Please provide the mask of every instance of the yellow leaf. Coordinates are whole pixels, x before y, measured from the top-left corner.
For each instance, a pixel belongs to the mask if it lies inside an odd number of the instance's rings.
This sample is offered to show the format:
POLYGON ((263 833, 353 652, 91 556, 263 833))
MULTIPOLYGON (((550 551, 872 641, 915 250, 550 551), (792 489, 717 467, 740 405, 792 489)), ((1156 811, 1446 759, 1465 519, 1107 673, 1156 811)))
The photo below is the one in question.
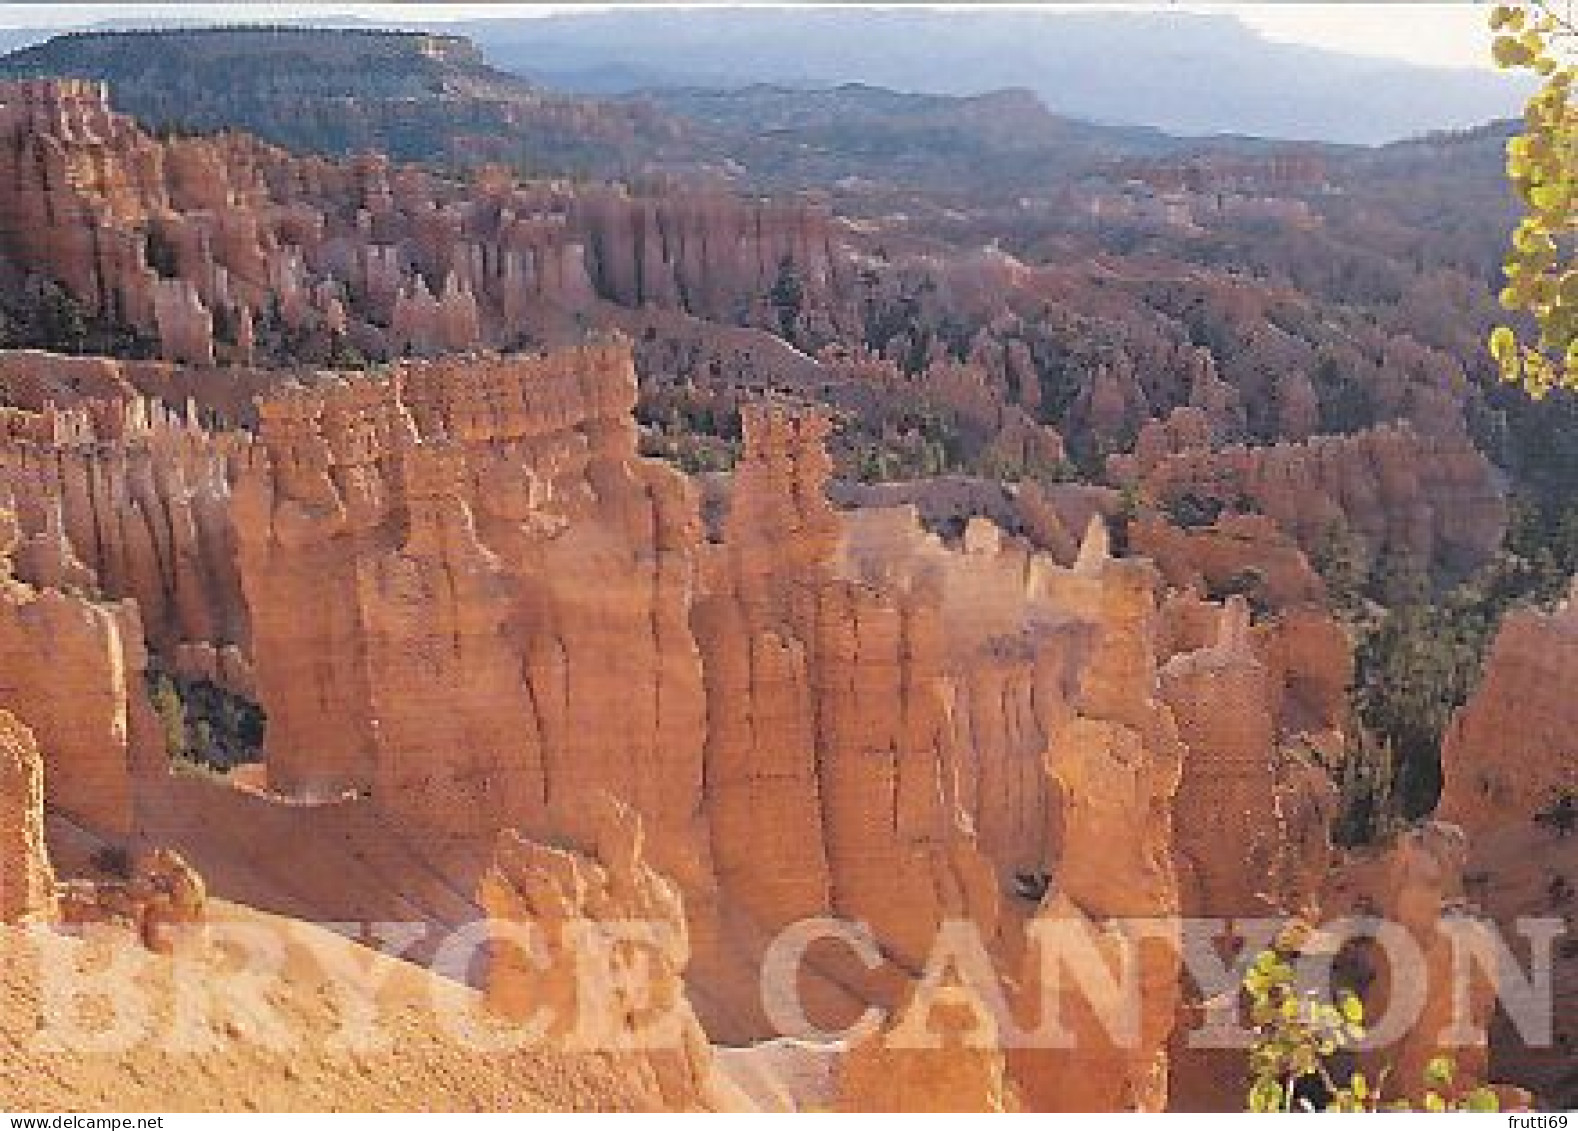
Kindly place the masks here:
POLYGON ((1503 68, 1511 68, 1521 66, 1530 61, 1532 56, 1525 44, 1518 39, 1508 35, 1497 36, 1492 45, 1492 56, 1497 65, 1503 68))

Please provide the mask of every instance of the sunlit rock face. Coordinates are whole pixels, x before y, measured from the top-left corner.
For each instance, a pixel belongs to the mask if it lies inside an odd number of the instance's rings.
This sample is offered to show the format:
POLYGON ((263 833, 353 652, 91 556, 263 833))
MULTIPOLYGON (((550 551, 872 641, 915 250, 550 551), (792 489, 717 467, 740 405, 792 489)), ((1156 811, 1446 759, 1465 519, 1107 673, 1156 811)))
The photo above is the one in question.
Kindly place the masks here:
POLYGON ((546 847, 508 829, 501 834, 478 897, 495 929, 484 983, 487 1006, 511 1022, 540 1026, 547 1046, 573 1051, 614 1053, 630 1087, 650 1110, 716 1109, 733 1103, 728 1087, 715 1070, 711 1046, 685 995, 684 972, 691 951, 680 889, 646 863, 642 819, 605 795, 586 807, 576 848, 546 847))
POLYGON ((44 840, 43 819, 44 792, 42 760, 31 732, 11 713, 0 711, 0 924, 53 920, 57 912, 55 881, 44 840))
POLYGON ((1578 981, 1578 954, 1552 931, 1562 928, 1578 857, 1578 838, 1573 837, 1574 799, 1578 797, 1578 761, 1573 754, 1574 703, 1570 690, 1578 664, 1578 592, 1573 592, 1551 612, 1523 609, 1508 612, 1487 656, 1481 684, 1447 729, 1442 752, 1443 789, 1437 815, 1462 827, 1468 836, 1461 872, 1469 895, 1490 914, 1505 940, 1522 954, 1521 932, 1549 940, 1526 944, 1534 950, 1549 945, 1554 1010, 1549 1041, 1520 1031, 1505 1010, 1498 1010, 1490 1032, 1489 1073, 1492 1078, 1513 1081, 1568 1107, 1575 1099, 1568 1065, 1578 1026, 1559 1003, 1570 998, 1578 981))
MULTIPOLYGON (((20 539, 13 511, 0 510, 0 670, 5 671, 0 707, 14 714, 41 750, 52 805, 86 825, 119 835, 128 832, 133 820, 132 775, 160 758, 160 735, 142 686, 146 657, 136 603, 97 601, 74 585, 64 589, 29 584, 16 578, 14 560, 20 539)), ((84 579, 82 566, 69 558, 69 546, 59 540, 24 546, 37 574, 70 582, 84 579), (41 564, 50 553, 57 557, 54 566, 41 564)))
MULTIPOLYGON (((1044 762, 1080 714, 1135 729, 1140 743, 1169 743, 1145 621, 1153 575, 1107 557, 1096 525, 1078 567, 1062 567, 978 524, 961 550, 948 549, 905 509, 839 514, 826 502, 822 420, 768 409, 747 413, 745 446, 719 542, 704 539, 690 483, 663 465, 636 458, 628 414, 635 387, 627 348, 613 344, 534 358, 484 358, 408 365, 392 376, 316 386, 263 401, 259 443, 236 479, 233 502, 258 692, 268 712, 270 786, 299 798, 369 792, 377 805, 430 833, 463 836, 508 825, 545 838, 567 829, 582 799, 609 792, 644 817, 651 859, 686 891, 697 949, 693 970, 730 970, 793 920, 830 913, 870 922, 897 969, 856 978, 854 994, 892 1002, 946 914, 992 925, 1006 876, 1055 866, 1055 803, 1044 762)), ((748 1034, 763 1024, 748 995, 722 991, 702 1010, 748 1034)), ((829 1008, 851 998, 846 971, 829 970, 815 992, 829 1008)))

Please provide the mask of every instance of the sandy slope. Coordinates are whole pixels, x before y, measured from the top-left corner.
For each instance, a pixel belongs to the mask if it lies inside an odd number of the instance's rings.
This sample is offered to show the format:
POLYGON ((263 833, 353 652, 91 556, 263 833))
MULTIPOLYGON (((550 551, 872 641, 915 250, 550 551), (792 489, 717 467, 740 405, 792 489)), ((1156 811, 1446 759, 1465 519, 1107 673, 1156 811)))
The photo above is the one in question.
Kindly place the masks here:
MULTIPOLYGON (((80 1111, 177 1110, 619 1110, 639 1106, 615 1057, 518 1050, 484 1052, 451 1032, 458 1018, 476 1017, 477 994, 415 966, 385 958, 318 927, 216 902, 216 942, 174 958, 152 955, 120 936, 71 939, 0 926, 0 1106, 8 1110, 80 1111), (51 1018, 50 970, 80 985, 108 960, 129 965, 131 998, 148 1004, 147 1018, 123 1049, 86 1050, 51 1018), (282 975, 252 994, 225 974, 234 970, 239 938, 252 948, 254 936, 275 938, 283 948, 282 975), (363 971, 374 992, 377 1039, 345 1019, 357 1017, 345 988, 324 970, 363 971)), ((83 1029, 103 1037, 109 1030, 101 1005, 78 1011, 83 1029)))

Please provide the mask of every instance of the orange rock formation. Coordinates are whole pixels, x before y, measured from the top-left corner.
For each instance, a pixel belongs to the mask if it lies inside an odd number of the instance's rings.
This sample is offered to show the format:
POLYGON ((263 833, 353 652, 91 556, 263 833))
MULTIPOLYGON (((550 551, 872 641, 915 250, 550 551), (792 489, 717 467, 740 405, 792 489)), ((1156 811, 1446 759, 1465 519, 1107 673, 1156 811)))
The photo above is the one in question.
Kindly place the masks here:
POLYGON ((178 853, 162 848, 138 855, 126 880, 70 880, 60 889, 60 920, 68 927, 113 925, 127 930, 152 952, 171 954, 183 943, 190 945, 197 940, 192 932, 205 921, 207 892, 203 880, 178 853))
MULTIPOLYGON (((0 663, 25 675, 0 700, 39 736, 52 807, 100 833, 128 833, 139 794, 151 808, 145 825, 203 867, 253 830, 338 851, 358 876, 408 856, 429 869, 420 916, 456 924, 481 907, 499 920, 561 930, 565 921, 646 917, 670 926, 681 945, 660 952, 658 991, 682 1016, 679 1052, 635 1063, 640 1105, 716 1106, 705 1039, 747 1041, 771 1032, 755 983, 768 941, 792 921, 828 915, 867 923, 885 961, 874 970, 837 945, 808 952, 800 987, 811 1020, 836 1027, 874 1003, 901 1029, 944 922, 973 924, 1019 1023, 1034 1026, 1045 987, 1025 932, 1076 932, 1109 961, 1135 947, 1143 993, 1136 1039, 1116 1042, 1077 992, 1046 990, 1078 1044, 966 1058, 956 1078, 927 1069, 929 1050, 856 1048, 838 1071, 845 1104, 891 1094, 892 1081, 931 1080, 932 1103, 1060 1109, 1165 1107, 1184 1000, 1176 940, 1135 938, 1132 920, 1262 912, 1267 899, 1300 906, 1327 873, 1326 797, 1282 748, 1339 745, 1352 656, 1339 626, 1295 601, 1258 626, 1238 599, 1223 607, 1162 589, 1151 564, 1110 556, 1100 500, 1033 492, 1061 553, 1040 552, 977 515, 954 544, 926 531, 910 503, 838 512, 827 499, 826 419, 762 404, 743 411, 744 450, 709 534, 692 480, 636 453, 631 348, 615 340, 536 357, 471 355, 276 390, 257 404, 258 436, 210 432, 137 401, 6 415, 2 438, 24 522, 0 610, 0 663), (189 665, 252 686, 268 715, 266 789, 165 778, 140 694, 143 601, 151 640, 189 665), (25 676, 64 646, 73 650, 46 682, 25 676), (474 864, 478 844, 494 855, 473 903, 474 864), (1067 535, 1077 513, 1089 520, 1078 546, 1067 535)), ((332 913, 378 906, 283 862, 249 889, 332 913)), ((486 984, 506 1016, 543 980, 530 964, 497 957, 486 984)), ((189 904, 178 876, 157 887, 172 913, 189 904)))
POLYGON ((1325 585, 1299 547, 1270 517, 1262 514, 1223 513, 1209 526, 1185 530, 1171 524, 1158 514, 1147 512, 1129 525, 1129 545, 1132 552, 1153 559, 1172 588, 1221 592, 1241 586, 1273 608, 1324 603, 1325 585))
MULTIPOLYGON (((1038 915, 1125 945, 1120 917, 1168 917, 1185 905, 1173 869, 1199 837, 1188 900, 1203 913, 1250 908, 1264 873, 1234 878, 1205 831, 1210 799, 1232 788, 1245 832, 1269 837, 1263 864, 1323 847, 1321 804, 1277 759, 1283 738, 1339 728, 1347 646, 1306 613, 1252 634, 1242 605, 1231 606, 1223 638, 1155 598, 1159 578, 1145 563, 1110 558, 1098 517, 1069 567, 1008 538, 989 520, 973 520, 956 550, 923 530, 909 506, 837 512, 827 503, 823 420, 763 406, 744 411, 745 446, 716 541, 704 538, 691 486, 671 469, 636 458, 628 416, 635 385, 627 347, 615 342, 533 359, 469 358, 282 394, 260 405, 261 440, 235 485, 234 506, 261 698, 269 714, 271 787, 302 800, 365 792, 414 836, 463 838, 516 827, 528 841, 588 843, 576 815, 606 792, 642 816, 651 841, 646 856, 684 892, 698 1007, 714 1036, 745 1039, 767 1031, 757 1003, 731 987, 751 980, 767 940, 792 921, 829 914, 869 923, 891 965, 873 973, 837 949, 808 955, 805 1001, 824 1024, 867 1002, 898 1006, 946 918, 971 920, 998 959, 1014 964, 1013 934, 1029 917, 1008 898, 1020 876, 1049 876, 1052 893, 1038 915), (1282 806, 1286 823, 1257 824, 1257 815, 1282 806), (1212 712, 1219 691, 1242 709, 1212 712)), ((1082 1050, 1010 1054, 1007 1070, 1029 1106, 1162 1107, 1178 996, 1177 954, 1165 946, 1146 951, 1144 1026, 1137 1046, 1119 1048, 1096 1037, 1082 1050)))
POLYGON ((958 990, 946 1003, 929 1004, 922 1012, 913 997, 895 1012, 890 1022, 850 1048, 840 1060, 837 1077, 836 1110, 848 1112, 999 1112, 1019 1110, 1018 1100, 998 1043, 1000 1037, 989 1012, 980 1000, 958 990))
POLYGON ((624 1054, 631 1092, 647 1095, 653 1110, 680 1110, 727 1105, 725 1084, 713 1074, 712 1049, 685 996, 683 973, 690 952, 680 891, 645 863, 641 819, 605 796, 584 817, 587 852, 542 846, 507 830, 501 835, 492 868, 483 876, 479 900, 495 926, 485 987, 488 1006, 516 1023, 530 1024, 546 1047, 624 1054))
POLYGON ((608 788, 650 817, 655 844, 694 844, 695 837, 667 835, 670 824, 689 832, 700 769, 701 680, 685 618, 696 517, 686 481, 666 466, 634 459, 634 375, 623 347, 594 346, 545 358, 459 360, 282 396, 261 406, 260 446, 235 487, 235 527, 252 628, 257 688, 269 711, 270 781, 280 791, 317 795, 366 790, 431 831, 520 826, 543 835, 581 799, 608 788))
POLYGON ((602 190, 577 199, 574 209, 576 224, 587 232, 590 271, 600 293, 627 306, 657 305, 732 322, 738 321, 741 302, 764 301, 787 263, 806 292, 808 306, 829 287, 834 269, 831 217, 823 210, 805 204, 743 203, 723 194, 684 194, 671 199, 638 199, 621 190, 602 190))
POLYGON ((1389 846, 1352 852, 1332 878, 1325 898, 1331 916, 1375 915, 1399 936, 1397 942, 1350 941, 1344 957, 1353 970, 1372 1025, 1383 1026, 1394 1007, 1409 1020, 1399 1039, 1362 1057, 1372 1078, 1387 1067, 1388 1091, 1419 1104, 1428 1088, 1424 1070, 1435 1057, 1449 1055, 1455 1067, 1454 1088, 1465 1091, 1488 1080, 1488 1057, 1483 1035, 1494 1005, 1495 971, 1473 971, 1464 960, 1470 948, 1489 953, 1471 939, 1484 925, 1477 908, 1466 898, 1463 885, 1469 845, 1461 828, 1434 820, 1403 832, 1389 846), (1478 1040, 1463 1039, 1476 1032, 1478 1040))
POLYGON ((1162 672, 1163 692, 1190 752, 1176 802, 1176 851, 1182 870, 1186 913, 1256 915, 1279 909, 1280 893, 1268 890, 1277 862, 1279 832, 1265 811, 1278 786, 1278 753, 1272 676, 1251 645, 1248 606, 1235 596, 1223 611, 1215 639, 1209 647, 1172 658, 1162 672))
MULTIPOLYGON (((1442 766, 1444 783, 1438 814, 1461 825, 1470 834, 1465 874, 1472 893, 1521 955, 1521 929, 1571 932, 1572 877, 1578 874, 1578 838, 1570 835, 1574 800, 1578 795, 1578 762, 1573 753, 1573 682, 1578 673, 1578 603, 1574 594, 1552 613, 1517 609, 1506 616, 1488 656, 1479 689, 1454 718, 1443 742, 1442 766)), ((1569 1106, 1577 1099, 1571 1077, 1571 1050, 1578 1041, 1578 952, 1561 938, 1546 934, 1552 962, 1553 1024, 1549 1041, 1522 1032, 1502 1017, 1492 1029, 1491 1075, 1529 1086, 1555 1106, 1569 1106)), ((1537 954, 1541 943, 1527 944, 1537 954)))

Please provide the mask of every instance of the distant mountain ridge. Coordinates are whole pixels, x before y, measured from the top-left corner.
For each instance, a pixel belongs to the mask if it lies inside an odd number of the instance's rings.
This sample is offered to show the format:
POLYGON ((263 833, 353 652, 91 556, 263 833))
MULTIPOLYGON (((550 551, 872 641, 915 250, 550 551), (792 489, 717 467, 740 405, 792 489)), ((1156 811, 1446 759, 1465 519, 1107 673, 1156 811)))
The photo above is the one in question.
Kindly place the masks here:
MULTIPOLYGON (((1287 143, 1247 136, 1178 137, 1151 127, 1100 124, 1050 110, 1045 95, 1024 85, 964 94, 906 92, 866 82, 757 82, 735 87, 657 85, 612 98, 554 92, 491 64, 486 50, 465 36, 420 30, 334 29, 288 25, 116 30, 64 34, 0 58, 0 77, 76 76, 107 81, 115 104, 157 130, 242 130, 297 151, 337 155, 372 151, 403 160, 458 166, 500 162, 525 175, 726 181, 749 191, 860 189, 878 185, 897 191, 964 193, 977 201, 1043 194, 1053 185, 1131 159, 1203 152, 1271 153, 1287 143)), ((1427 139, 1370 151, 1382 165, 1439 142, 1427 139)), ((1353 150, 1328 143, 1303 143, 1329 157, 1358 156, 1353 150)), ((535 57, 561 59, 546 48, 535 57)))
POLYGON ((1386 58, 1352 55, 1267 39, 1231 15, 1185 12, 1018 10, 983 6, 969 11, 806 8, 788 11, 746 7, 675 12, 632 9, 562 12, 530 19, 459 21, 448 28, 471 36, 495 66, 562 84, 587 75, 583 89, 608 96, 650 86, 739 86, 757 82, 806 87, 861 82, 908 92, 956 95, 1019 87, 1033 91, 1052 112, 1106 124, 1140 124, 1178 135, 1241 134, 1280 139, 1377 144, 1440 129, 1462 128, 1519 112, 1529 84, 1497 72, 1422 66, 1386 58))
MULTIPOLYGON (((1458 130, 1519 113, 1532 84, 1522 78, 1486 70, 1426 66, 1270 40, 1230 14, 1177 11, 1018 10, 985 6, 970 11, 808 8, 786 12, 765 6, 715 10, 565 10, 529 18, 484 18, 437 22, 397 21, 397 27, 439 37, 468 37, 493 69, 570 94, 609 99, 666 88, 740 88, 760 83, 818 89, 857 82, 912 93, 970 96, 1012 87, 1033 91, 1052 112, 1097 123, 1146 126, 1178 136, 1233 135, 1374 145, 1442 130, 1458 130)), ((286 20, 283 26, 308 33, 378 27, 357 16, 329 16, 286 20)), ((148 20, 93 20, 95 9, 83 6, 83 29, 147 28, 148 20)), ((47 30, 0 27, 0 48, 39 41, 47 30)), ((190 28, 192 22, 174 17, 160 22, 165 28, 190 28)))
POLYGON ((1036 94, 1021 88, 964 96, 906 93, 857 82, 813 90, 761 83, 737 89, 655 88, 614 100, 554 93, 489 65, 478 47, 464 37, 419 32, 304 28, 286 26, 114 31, 66 34, 0 58, 0 77, 76 76, 108 82, 114 104, 153 128, 201 132, 233 127, 296 150, 338 154, 377 150, 398 159, 464 165, 496 160, 529 174, 631 178, 650 175, 729 180, 749 189, 817 189, 852 179, 904 187, 1013 193, 1112 159, 1172 151, 1184 143, 1153 129, 1086 124, 1049 111, 1036 94))
POLYGON ((536 90, 522 78, 488 66, 476 45, 464 36, 417 31, 377 29, 316 30, 287 25, 271 26, 238 25, 192 28, 73 32, 18 50, 2 60, 5 74, 45 77, 68 71, 87 74, 135 91, 155 82, 170 96, 210 97, 221 79, 234 99, 256 97, 259 89, 281 94, 375 98, 406 98, 452 94, 500 98, 520 97, 536 90), (176 57, 180 67, 167 66, 176 57))
POLYGON ((906 93, 858 82, 820 88, 759 84, 738 88, 653 88, 632 95, 690 123, 720 156, 726 154, 747 172, 747 180, 761 187, 815 188, 853 180, 925 189, 968 190, 978 199, 1029 192, 1119 158, 1162 155, 1197 144, 1147 128, 1096 125, 1051 112, 1031 90, 1008 89, 963 96, 906 93))

